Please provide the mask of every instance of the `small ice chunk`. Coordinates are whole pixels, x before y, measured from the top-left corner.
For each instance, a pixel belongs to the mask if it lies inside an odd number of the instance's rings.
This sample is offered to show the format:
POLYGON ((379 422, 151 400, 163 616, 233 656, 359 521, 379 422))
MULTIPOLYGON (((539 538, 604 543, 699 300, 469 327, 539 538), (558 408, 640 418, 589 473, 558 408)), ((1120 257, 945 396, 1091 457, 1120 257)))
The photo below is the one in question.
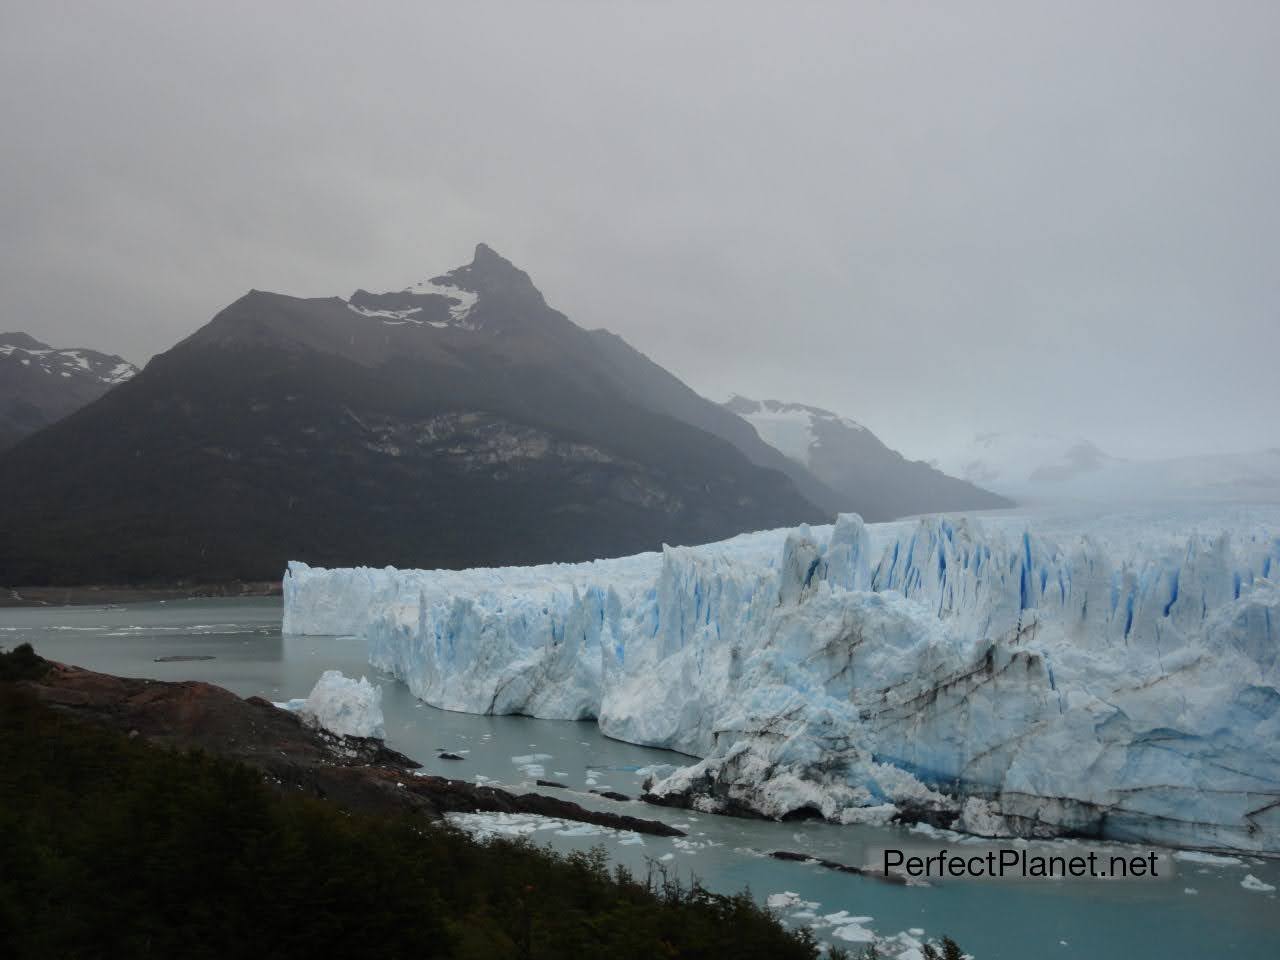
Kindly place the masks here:
POLYGON ((602 833, 602 828, 596 825, 588 823, 581 823, 570 826, 567 826, 562 829, 556 830, 557 835, 570 837, 587 836, 594 836, 602 833))
POLYGON ((835 921, 841 924, 832 930, 832 936, 847 942, 860 943, 869 943, 874 942, 876 938, 874 932, 864 925, 874 919, 870 917, 853 917, 835 921))
POLYGON ((545 777, 545 761, 551 759, 552 755, 543 753, 536 753, 511 757, 512 762, 528 777, 535 778, 545 777))
POLYGON ((1257 892, 1272 892, 1276 890, 1275 886, 1267 883, 1257 878, 1253 874, 1248 874, 1240 884, 1244 889, 1257 892))
POLYGON ((1180 850, 1173 853, 1173 858, 1178 861, 1208 865, 1221 866, 1237 866, 1242 865, 1242 861, 1237 857, 1219 855, 1193 850, 1180 850))

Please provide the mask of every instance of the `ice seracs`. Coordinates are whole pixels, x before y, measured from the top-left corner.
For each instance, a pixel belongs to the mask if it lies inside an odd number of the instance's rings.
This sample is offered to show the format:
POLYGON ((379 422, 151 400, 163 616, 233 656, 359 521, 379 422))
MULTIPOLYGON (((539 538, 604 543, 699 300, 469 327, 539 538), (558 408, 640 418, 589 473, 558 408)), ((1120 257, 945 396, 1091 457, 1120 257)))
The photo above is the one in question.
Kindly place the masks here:
POLYGON ((381 705, 381 689, 363 677, 358 680, 346 677, 338 670, 328 670, 323 673, 307 697, 288 701, 277 705, 298 713, 306 724, 343 736, 385 738, 384 721, 381 705))
POLYGON ((284 584, 286 631, 362 636, 372 663, 402 679, 419 698, 453 710, 595 720, 612 738, 682 751, 699 759, 649 785, 665 801, 709 810, 779 817, 810 815, 841 823, 913 819, 991 836, 1070 834, 1235 852, 1280 852, 1280 510, 1260 508, 1163 516, 930 518, 869 526, 850 514, 830 526, 763 532, 718 543, 585 564, 459 571, 323 570, 292 563, 284 584))

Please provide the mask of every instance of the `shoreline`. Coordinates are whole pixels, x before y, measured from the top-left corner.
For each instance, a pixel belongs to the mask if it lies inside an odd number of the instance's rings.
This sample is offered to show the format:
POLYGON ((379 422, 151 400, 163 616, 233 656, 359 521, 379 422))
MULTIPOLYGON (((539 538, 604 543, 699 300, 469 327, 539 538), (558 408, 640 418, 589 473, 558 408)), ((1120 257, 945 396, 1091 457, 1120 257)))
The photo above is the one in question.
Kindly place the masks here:
POLYGON ((28 643, 0 658, 0 689, 20 688, 46 707, 78 721, 133 738, 139 736, 155 746, 182 751, 199 750, 250 767, 278 791, 329 799, 344 809, 379 814, 415 813, 436 822, 450 813, 513 813, 534 814, 652 836, 685 837, 685 831, 663 822, 617 812, 590 809, 568 800, 531 792, 524 793, 423 773, 418 762, 388 747, 382 738, 346 736, 306 725, 299 716, 255 695, 244 699, 222 687, 206 682, 131 678, 102 673, 40 657, 28 643))
POLYGON ((0 607, 87 606, 142 602, 146 601, 280 596, 282 592, 281 580, 267 581, 240 581, 142 585, 104 585, 34 586, 0 587, 0 607))

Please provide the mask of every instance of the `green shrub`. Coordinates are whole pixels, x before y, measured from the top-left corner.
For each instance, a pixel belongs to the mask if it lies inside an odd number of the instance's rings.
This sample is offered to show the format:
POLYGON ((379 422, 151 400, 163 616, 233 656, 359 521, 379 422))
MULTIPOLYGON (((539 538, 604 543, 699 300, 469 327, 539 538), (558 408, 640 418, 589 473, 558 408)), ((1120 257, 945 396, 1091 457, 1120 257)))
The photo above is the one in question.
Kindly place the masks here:
POLYGON ((26 680, 39 680, 50 668, 50 664, 36 654, 29 643, 23 643, 11 651, 0 651, 0 682, 14 682, 26 680))
MULTIPOLYGON (((816 958, 820 951, 809 933, 790 933, 746 895, 726 896, 673 882, 658 869, 639 879, 623 868, 610 872, 603 850, 560 857, 521 841, 476 842, 450 828, 417 820, 350 815, 320 800, 279 795, 250 768, 202 754, 168 751, 86 725, 49 709, 14 687, 0 683, 0 954, 7 957, 260 957, 375 956, 381 958, 662 958, 816 958)), ((22 674, 28 654, 20 648, 0 659, 5 677, 22 674)))

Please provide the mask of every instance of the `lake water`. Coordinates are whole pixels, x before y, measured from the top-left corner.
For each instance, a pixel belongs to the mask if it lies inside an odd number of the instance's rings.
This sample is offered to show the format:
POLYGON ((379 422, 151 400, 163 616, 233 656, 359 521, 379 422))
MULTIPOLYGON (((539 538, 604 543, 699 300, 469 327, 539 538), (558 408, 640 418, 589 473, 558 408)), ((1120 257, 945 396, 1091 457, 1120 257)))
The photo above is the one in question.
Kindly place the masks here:
MULTIPOLYGON (((117 607, 0 608, 0 647, 29 642, 46 657, 120 675, 176 680, 199 679, 277 701, 306 696, 323 669, 338 669, 350 676, 366 675, 382 684, 388 745, 422 762, 427 772, 564 796, 587 806, 658 819, 688 828, 687 841, 594 831, 518 818, 512 823, 481 819, 491 829, 531 831, 534 839, 564 850, 603 844, 613 858, 643 872, 652 860, 686 879, 695 874, 708 889, 732 893, 748 887, 759 900, 787 891, 812 904, 819 936, 866 927, 885 936, 919 928, 930 938, 948 934, 981 960, 1001 958, 1133 958, 1280 957, 1280 903, 1275 892, 1254 892, 1240 885, 1247 875, 1280 888, 1280 864, 1250 858, 1230 867, 1175 861, 1175 876, 1154 881, 933 882, 931 886, 899 887, 806 864, 766 859, 761 852, 783 848, 856 865, 873 862, 873 850, 929 843, 928 838, 906 829, 749 821, 605 800, 586 792, 593 787, 638 796, 645 766, 683 762, 681 756, 609 740, 593 724, 448 713, 419 703, 401 684, 370 670, 360 641, 350 638, 281 636, 279 599, 144 602, 117 607), (858 925, 820 920, 839 911, 868 920, 858 925), (570 790, 533 787, 537 777, 563 782, 570 790), (156 662, 155 657, 212 656, 209 661, 156 662), (460 753, 462 761, 437 759, 440 750, 460 753)), ((792 924, 814 922, 793 905, 779 912, 792 924)))

